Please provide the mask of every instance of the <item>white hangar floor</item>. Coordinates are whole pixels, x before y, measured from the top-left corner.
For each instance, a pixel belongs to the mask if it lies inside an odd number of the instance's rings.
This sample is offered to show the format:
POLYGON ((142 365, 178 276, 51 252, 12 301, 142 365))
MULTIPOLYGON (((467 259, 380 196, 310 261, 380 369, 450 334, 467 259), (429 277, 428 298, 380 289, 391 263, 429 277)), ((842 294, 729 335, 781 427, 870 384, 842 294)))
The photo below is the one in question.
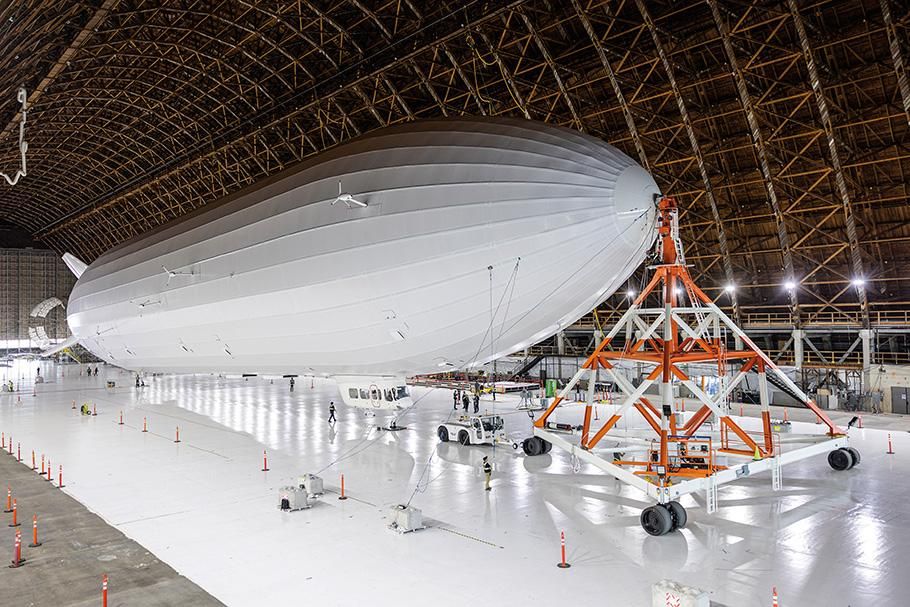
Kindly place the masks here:
MULTIPOLYGON (((851 444, 862 452, 862 463, 852 470, 835 473, 821 456, 784 468, 782 492, 773 492, 767 474, 720 488, 718 513, 707 515, 703 496, 684 501, 690 519, 685 531, 650 538, 638 524, 639 511, 649 504, 642 494, 587 466, 577 467, 559 450, 531 459, 511 449, 438 443, 435 426, 451 411, 451 391, 414 387, 418 405, 401 420, 409 429, 394 433, 373 430, 386 416, 369 417, 340 403, 334 383, 301 379, 292 393, 285 380, 174 376, 147 378, 148 387, 135 390, 130 374, 109 371, 111 377, 79 377, 77 368, 44 365, 36 397, 26 381, 20 393, 0 395, 0 429, 22 446, 23 460, 42 453, 64 468, 65 491, 227 605, 291 604, 302 597, 318 597, 321 605, 460 605, 472 597, 503 604, 559 605, 577 601, 612 606, 649 606, 651 585, 664 577, 709 590, 714 604, 735 607, 771 605, 771 588, 776 585, 782 606, 899 605, 910 592, 910 576, 903 576, 901 555, 910 545, 910 528, 904 519, 910 488, 900 480, 910 474, 910 440, 901 418, 865 419, 866 429, 851 429, 851 444), (290 513, 278 511, 278 488, 306 472, 317 473, 325 480, 326 494, 312 509, 290 513), (389 505, 410 501, 424 512, 428 529, 402 536, 387 529, 389 505), (494 461, 493 490, 485 493, 479 464, 485 454, 494 461), (560 531, 566 532, 570 570, 558 569, 560 531), (887 455, 887 433, 869 426, 891 424, 896 455, 887 455), (70 407, 94 402, 99 415, 84 417, 70 407), (326 424, 328 402, 336 399, 339 422, 326 424), (337 500, 341 473, 345 478, 348 501, 337 500), (270 472, 262 473, 262 450, 268 451, 270 472), (116 380, 117 388, 105 388, 105 379, 116 380), (179 425, 181 443, 173 443, 179 425)), ((531 420, 516 409, 517 397, 500 397, 496 403, 484 399, 481 408, 504 414, 507 432, 526 437, 531 420)), ((0 545, 12 545, 11 534, 3 524, 0 545)), ((804 410, 790 416, 809 420, 804 410)))

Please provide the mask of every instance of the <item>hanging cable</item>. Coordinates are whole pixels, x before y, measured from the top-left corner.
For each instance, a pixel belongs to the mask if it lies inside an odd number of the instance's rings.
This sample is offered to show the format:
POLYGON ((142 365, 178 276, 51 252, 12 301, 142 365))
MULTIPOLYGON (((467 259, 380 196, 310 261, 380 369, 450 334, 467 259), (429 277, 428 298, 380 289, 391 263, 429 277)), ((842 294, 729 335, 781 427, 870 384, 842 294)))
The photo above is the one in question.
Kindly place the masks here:
MULTIPOLYGON (((510 324, 506 331, 510 331, 552 296, 558 292, 578 274, 582 271, 586 269, 587 265, 615 243, 614 242, 626 232, 636 225, 639 221, 647 216, 647 212, 643 212, 615 236, 612 240, 608 240, 601 248, 596 251, 582 264, 549 292, 538 300, 538 302, 522 314, 510 324)), ((636 256, 633 254, 617 274, 621 274, 627 271, 628 267, 636 256)), ((644 243, 644 246, 650 246, 650 243, 644 243)), ((653 221, 650 227, 654 227, 653 221)))
POLYGON ((21 105, 20 111, 19 132, 19 145, 21 168, 11 177, 4 172, 0 171, 0 173, 10 186, 15 186, 18 182, 20 178, 27 175, 26 156, 28 145, 25 139, 25 128, 27 117, 27 90, 23 87, 17 91, 17 100, 21 105))
MULTIPOLYGON (((490 321, 490 327, 492 327, 494 322, 493 295, 493 265, 488 266, 489 282, 489 299, 490 321)), ((490 347, 491 360, 495 354, 494 347, 495 339, 491 334, 490 347)))
MULTIPOLYGON (((510 284, 517 279, 517 274, 521 258, 517 258, 512 272, 495 309, 491 315, 490 322, 475 353, 470 362, 465 368, 473 368, 477 361, 485 344, 488 335, 493 342, 493 330, 494 320, 501 308, 507 292, 510 292, 510 284)), ((491 285, 491 299, 492 297, 492 266, 488 266, 488 271, 490 275, 491 285)), ((506 307, 510 306, 511 298, 511 294, 509 300, 506 307)), ((503 325, 506 319, 504 316, 503 325)))

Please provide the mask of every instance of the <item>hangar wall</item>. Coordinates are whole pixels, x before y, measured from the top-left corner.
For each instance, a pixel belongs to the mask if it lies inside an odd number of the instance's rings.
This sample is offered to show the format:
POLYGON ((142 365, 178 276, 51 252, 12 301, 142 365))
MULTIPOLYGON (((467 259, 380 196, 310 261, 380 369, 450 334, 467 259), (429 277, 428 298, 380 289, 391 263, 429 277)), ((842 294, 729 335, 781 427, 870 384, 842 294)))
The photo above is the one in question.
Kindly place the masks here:
MULTIPOLYGON (((75 283, 75 277, 56 254, 49 250, 0 248, 0 351, 11 351, 33 349, 39 346, 30 342, 28 330, 30 323, 30 312, 35 305, 50 297, 58 297, 65 303, 75 283)), ((66 338, 68 333, 64 309, 58 307, 49 313, 43 324, 50 338, 66 338)))

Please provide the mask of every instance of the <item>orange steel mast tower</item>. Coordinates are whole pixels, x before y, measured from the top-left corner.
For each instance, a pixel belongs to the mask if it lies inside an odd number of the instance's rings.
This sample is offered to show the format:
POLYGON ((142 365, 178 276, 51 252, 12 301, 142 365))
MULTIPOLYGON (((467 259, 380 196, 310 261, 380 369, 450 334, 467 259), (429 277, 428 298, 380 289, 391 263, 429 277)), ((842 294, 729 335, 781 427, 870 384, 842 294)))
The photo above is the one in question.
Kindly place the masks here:
MULTIPOLYGON (((847 436, 747 336, 694 282, 684 262, 678 231, 678 211, 674 198, 660 199, 657 248, 658 263, 647 286, 543 414, 534 423, 534 436, 525 452, 545 452, 547 441, 645 491, 659 502, 642 513, 642 527, 655 536, 685 525, 686 513, 676 499, 685 494, 703 490, 707 491, 709 511, 716 510, 718 485, 752 474, 771 469, 774 488, 780 487, 780 465, 829 451, 829 463, 838 470, 853 467, 859 455, 847 445, 847 436), (772 432, 767 373, 775 373, 825 425, 826 433, 787 437, 787 449, 782 451, 780 437, 772 432), (644 450, 622 445, 594 451, 633 407, 645 421, 644 429, 653 431, 644 460, 624 459, 623 452, 644 450), (760 428, 748 430, 730 416, 726 399, 751 371, 758 373, 761 410, 760 428), (577 443, 564 438, 567 425, 549 421, 581 379, 588 378, 587 401, 577 443), (594 381, 599 368, 609 375, 624 397, 598 429, 593 425, 594 381), (713 398, 690 378, 683 365, 716 366, 720 389, 713 398), (687 419, 674 412, 674 384, 684 385, 702 405, 687 419), (619 371, 620 360, 653 367, 636 387, 619 371), (644 393, 656 382, 660 387, 660 401, 657 406, 644 393), (621 350, 612 350, 611 343, 624 329, 625 341, 621 350), (741 347, 726 349, 727 332, 732 333, 741 347), (720 465, 723 458, 744 460, 743 465, 720 465), (701 430, 712 417, 710 435, 701 430), (726 369, 738 368, 731 379, 726 369)), ((617 440, 629 442, 625 435, 617 440)))

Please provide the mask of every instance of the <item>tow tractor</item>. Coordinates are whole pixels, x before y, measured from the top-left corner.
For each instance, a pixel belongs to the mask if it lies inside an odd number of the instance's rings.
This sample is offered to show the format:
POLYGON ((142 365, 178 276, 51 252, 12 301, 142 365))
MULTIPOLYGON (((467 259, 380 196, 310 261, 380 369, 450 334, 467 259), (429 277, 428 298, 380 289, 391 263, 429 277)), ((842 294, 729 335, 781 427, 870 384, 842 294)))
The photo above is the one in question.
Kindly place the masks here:
POLYGON ((518 448, 518 443, 510 439, 503 430, 504 424, 503 417, 496 415, 470 415, 461 416, 456 420, 443 422, 437 429, 437 434, 441 442, 447 442, 451 440, 457 440, 461 445, 502 444, 510 446, 514 449, 518 448))

